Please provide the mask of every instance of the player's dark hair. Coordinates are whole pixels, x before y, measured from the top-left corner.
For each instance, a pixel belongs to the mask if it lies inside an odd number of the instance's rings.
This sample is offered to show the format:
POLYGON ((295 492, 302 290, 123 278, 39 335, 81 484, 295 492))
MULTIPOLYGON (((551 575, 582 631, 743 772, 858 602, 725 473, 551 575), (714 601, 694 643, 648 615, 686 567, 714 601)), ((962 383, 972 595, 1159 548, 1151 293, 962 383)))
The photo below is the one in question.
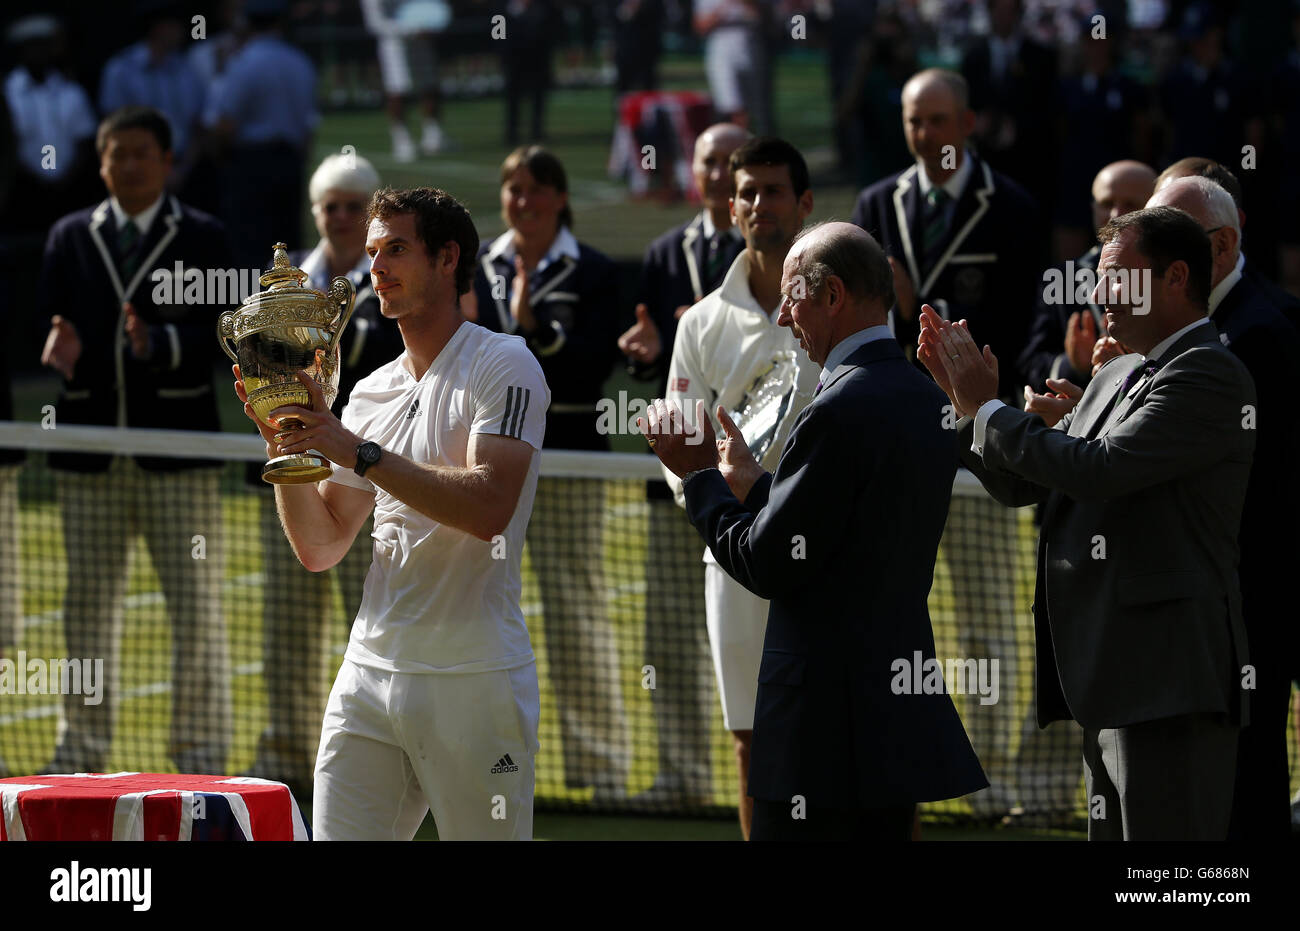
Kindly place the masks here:
POLYGON ((423 243, 432 261, 447 243, 454 242, 459 246, 459 256, 455 272, 455 284, 458 296, 468 293, 472 284, 479 242, 478 235, 468 210, 447 192, 435 188, 422 187, 403 190, 383 188, 375 192, 368 206, 366 219, 367 225, 374 219, 388 219, 394 216, 411 213, 415 215, 417 235, 423 243))
POLYGON ((836 235, 819 238, 801 249, 799 243, 824 224, 818 223, 803 230, 791 248, 798 256, 797 274, 802 275, 809 298, 819 296, 827 280, 833 275, 842 281, 848 295, 857 302, 866 303, 878 300, 887 311, 896 301, 893 280, 893 274, 886 255, 872 236, 836 235))
POLYGON ((748 140, 732 153, 729 162, 732 195, 736 192, 736 174, 739 169, 751 166, 787 166, 794 194, 797 198, 810 188, 810 178, 806 162, 796 147, 782 139, 770 136, 761 136, 748 140))
MULTIPOLYGON (((537 183, 553 187, 561 194, 568 194, 567 176, 564 168, 558 157, 544 147, 537 145, 521 146, 511 152, 502 163, 499 182, 504 185, 520 167, 527 169, 537 183)), ((573 229, 574 217, 567 202, 560 212, 558 219, 559 224, 573 229)))
POLYGON ((143 106, 126 106, 114 111, 104 118, 99 125, 96 136, 96 151, 102 155, 108 146, 109 138, 112 134, 120 131, 134 129, 143 129, 153 134, 163 152, 172 151, 172 132, 169 121, 163 113, 155 108, 143 106))
POLYGON ((1140 253, 1149 258, 1153 275, 1162 276, 1174 262, 1181 261, 1188 265, 1188 297, 1198 308, 1207 309, 1212 277, 1212 249, 1209 238, 1199 223, 1184 211, 1170 206, 1156 206, 1135 211, 1109 221, 1098 233, 1100 243, 1108 243, 1126 229, 1135 229, 1137 233, 1136 247, 1140 253))

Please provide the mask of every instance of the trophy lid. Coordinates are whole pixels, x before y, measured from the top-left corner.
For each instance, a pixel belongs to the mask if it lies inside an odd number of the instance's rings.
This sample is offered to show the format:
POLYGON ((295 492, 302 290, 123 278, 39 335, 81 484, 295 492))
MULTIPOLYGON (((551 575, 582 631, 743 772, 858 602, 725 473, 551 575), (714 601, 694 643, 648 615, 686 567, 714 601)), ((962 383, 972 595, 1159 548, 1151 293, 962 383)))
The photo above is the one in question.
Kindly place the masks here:
POLYGON ((260 276, 259 283, 264 288, 275 291, 291 288, 302 288, 309 274, 290 264, 286 244, 280 241, 274 245, 273 262, 272 268, 260 276))

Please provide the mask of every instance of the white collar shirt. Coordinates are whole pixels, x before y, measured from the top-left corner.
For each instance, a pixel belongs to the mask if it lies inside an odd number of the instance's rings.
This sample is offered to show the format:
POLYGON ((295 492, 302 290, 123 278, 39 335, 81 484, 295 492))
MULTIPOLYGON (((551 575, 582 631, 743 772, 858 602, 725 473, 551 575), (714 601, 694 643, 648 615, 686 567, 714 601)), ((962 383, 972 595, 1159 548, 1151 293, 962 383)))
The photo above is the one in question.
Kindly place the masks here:
MULTIPOLYGON (((580 256, 579 243, 566 225, 561 225, 556 236, 548 250, 539 262, 532 274, 540 274, 550 265, 567 256, 576 261, 580 256)), ((493 262, 501 257, 513 266, 516 251, 513 231, 507 230, 492 242, 486 257, 493 262)))
POLYGON ((129 219, 135 224, 141 236, 147 234, 165 199, 165 195, 160 194, 158 198, 147 208, 129 217, 115 196, 110 198, 110 205, 116 225, 116 230, 120 231, 129 219))
MULTIPOLYGON (((959 200, 973 169, 969 150, 963 149, 961 162, 951 176, 940 186, 948 196, 950 205, 954 204, 959 200)), ((927 198, 930 190, 935 186, 933 181, 929 178, 923 162, 918 161, 918 178, 922 199, 927 198)))
POLYGON ((1231 290, 1242 278, 1245 259, 1244 254, 1239 252, 1238 258, 1234 267, 1212 290, 1208 300, 1209 310, 1209 315, 1212 319, 1218 306, 1231 290))

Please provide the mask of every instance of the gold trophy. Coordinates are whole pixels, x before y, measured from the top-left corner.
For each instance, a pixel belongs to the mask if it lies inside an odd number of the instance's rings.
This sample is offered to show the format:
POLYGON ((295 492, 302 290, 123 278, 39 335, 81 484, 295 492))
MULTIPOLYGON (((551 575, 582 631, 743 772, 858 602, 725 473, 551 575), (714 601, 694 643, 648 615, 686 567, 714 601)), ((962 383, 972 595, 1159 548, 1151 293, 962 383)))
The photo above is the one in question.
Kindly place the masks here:
MULTIPOLYGON (((355 288, 346 277, 336 277, 331 283, 328 294, 303 285, 308 274, 290 264, 285 243, 274 245, 273 268, 259 277, 263 290, 244 299, 241 310, 222 312, 217 325, 218 341, 228 356, 239 364, 248 399, 257 417, 270 424, 270 412, 285 405, 313 406, 309 391, 296 377, 299 372, 309 375, 320 386, 327 407, 334 405, 340 379, 338 343, 354 309, 355 288)), ((262 466, 262 479, 273 484, 307 484, 325 479, 333 472, 329 461, 315 452, 278 456, 262 466)), ((285 417, 277 421, 280 428, 302 426, 296 418, 285 417)))

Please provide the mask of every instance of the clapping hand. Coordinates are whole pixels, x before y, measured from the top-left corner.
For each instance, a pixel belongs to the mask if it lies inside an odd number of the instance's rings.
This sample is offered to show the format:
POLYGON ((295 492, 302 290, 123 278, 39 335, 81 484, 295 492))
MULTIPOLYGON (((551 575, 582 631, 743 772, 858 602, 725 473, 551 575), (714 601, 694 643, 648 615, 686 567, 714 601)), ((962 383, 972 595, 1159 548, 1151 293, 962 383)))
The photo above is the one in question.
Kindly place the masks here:
POLYGON ((148 360, 152 355, 151 338, 148 325, 135 311, 133 306, 129 301, 122 306, 125 313, 125 331, 130 343, 132 356, 138 360, 148 360))
POLYGON ((69 381, 73 378, 75 367, 82 351, 82 345, 74 323, 56 314, 51 321, 51 327, 42 351, 41 361, 43 365, 53 368, 69 381))
POLYGON ((1091 375, 1095 377, 1100 368, 1108 361, 1123 354, 1127 354, 1132 351, 1123 344, 1109 336, 1104 336, 1096 341, 1091 358, 1091 375))
POLYGON ((987 344, 981 351, 971 336, 964 320, 956 324, 943 320, 928 303, 922 307, 922 329, 918 341, 918 355, 952 402, 956 413, 972 417, 985 402, 996 398, 999 381, 997 360, 987 344))
POLYGON ((724 408, 720 404, 715 412, 725 435, 716 441, 719 458, 718 466, 731 491, 739 501, 744 502, 753 486, 765 471, 754 457, 741 432, 724 408))
POLYGON ((1049 391, 1041 394, 1034 392, 1027 384, 1024 389, 1025 405, 1024 411, 1032 413, 1038 413, 1048 427, 1053 427, 1071 410, 1076 406, 1085 390, 1065 379, 1047 378, 1046 383, 1049 391))
POLYGON ((650 364, 658 358, 662 350, 662 345, 658 329, 653 320, 649 315, 647 306, 643 303, 636 306, 636 323, 622 334, 617 341, 619 349, 630 358, 641 364, 650 364))
POLYGON ((528 278, 523 259, 517 254, 514 259, 515 275, 512 284, 510 304, 510 312, 524 334, 532 334, 537 328, 536 318, 531 307, 528 278))
POLYGON ((645 416, 637 418, 637 425, 660 460, 671 472, 680 478, 691 472, 719 466, 719 452, 712 425, 705 413, 703 401, 696 401, 697 426, 688 425, 679 407, 662 399, 654 399, 645 416))
POLYGON ((1084 372, 1090 369, 1093 350, 1098 338, 1098 327, 1090 310, 1072 312, 1067 325, 1065 339, 1065 353, 1073 369, 1077 372, 1084 372))

